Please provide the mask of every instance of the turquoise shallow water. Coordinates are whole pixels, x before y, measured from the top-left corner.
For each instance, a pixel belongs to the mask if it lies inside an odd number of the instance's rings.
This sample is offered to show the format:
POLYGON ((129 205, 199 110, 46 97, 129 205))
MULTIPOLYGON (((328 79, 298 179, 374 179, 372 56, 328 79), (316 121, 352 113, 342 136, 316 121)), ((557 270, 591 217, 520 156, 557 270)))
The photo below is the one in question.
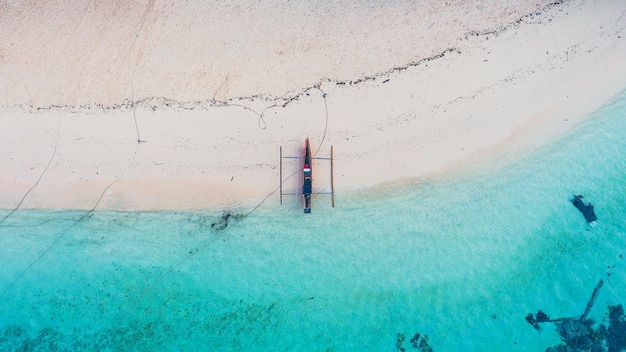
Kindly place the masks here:
POLYGON ((440 181, 380 189, 369 193, 339 196, 334 210, 322 199, 314 200, 314 214, 303 215, 294 201, 280 208, 268 203, 240 221, 232 220, 224 230, 215 230, 222 213, 142 213, 98 212, 78 223, 83 211, 18 211, 0 226, 0 293, 0 350, 172 351, 181 350, 294 351, 428 351, 427 343, 433 351, 543 351, 562 342, 554 324, 544 323, 540 332, 525 320, 527 314, 542 310, 552 317, 581 316, 598 280, 605 282, 589 315, 595 321, 594 328, 608 323, 608 307, 626 303, 626 239, 626 160, 626 93, 560 140, 507 165, 486 172, 475 170, 440 181), (570 202, 571 194, 582 194, 597 207, 598 223, 592 228, 570 202), (18 281, 14 280, 57 239, 59 240, 18 281))

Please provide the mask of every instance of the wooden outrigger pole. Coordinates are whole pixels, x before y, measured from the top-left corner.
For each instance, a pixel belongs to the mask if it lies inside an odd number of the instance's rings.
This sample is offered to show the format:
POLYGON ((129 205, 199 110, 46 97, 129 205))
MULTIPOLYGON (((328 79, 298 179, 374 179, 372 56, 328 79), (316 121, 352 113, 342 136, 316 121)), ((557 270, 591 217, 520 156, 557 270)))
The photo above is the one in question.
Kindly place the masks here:
POLYGON ((304 203, 304 213, 310 213, 311 207, 311 198, 312 194, 330 194, 332 207, 334 208, 334 149, 331 145, 330 157, 311 157, 308 141, 307 138, 305 145, 305 151, 304 156, 283 156, 282 146, 279 147, 279 190, 280 204, 282 205, 283 195, 302 195, 304 203), (283 159, 303 159, 304 162, 302 166, 303 178, 303 184, 301 190, 297 192, 291 192, 287 193, 283 192, 283 177, 282 175, 283 159), (330 192, 314 192, 312 188, 312 174, 311 161, 314 160, 330 160, 330 192))
POLYGON ((283 184, 282 177, 282 158, 283 160, 282 153, 282 146, 280 146, 280 172, 279 170, 280 183, 279 188, 280 186, 280 203, 282 206, 282 193, 283 195, 282 188, 282 182, 283 184))

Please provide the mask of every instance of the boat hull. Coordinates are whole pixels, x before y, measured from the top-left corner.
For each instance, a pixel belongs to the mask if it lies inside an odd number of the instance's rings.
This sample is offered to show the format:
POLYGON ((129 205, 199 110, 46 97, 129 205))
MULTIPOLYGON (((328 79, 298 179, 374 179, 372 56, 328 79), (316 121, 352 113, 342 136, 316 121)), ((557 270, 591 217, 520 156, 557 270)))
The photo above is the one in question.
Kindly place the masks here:
POLYGON ((303 195, 304 209, 304 213, 311 213, 312 182, 311 154, 310 151, 309 139, 307 138, 305 143, 304 150, 303 176, 303 189, 302 193, 303 195))

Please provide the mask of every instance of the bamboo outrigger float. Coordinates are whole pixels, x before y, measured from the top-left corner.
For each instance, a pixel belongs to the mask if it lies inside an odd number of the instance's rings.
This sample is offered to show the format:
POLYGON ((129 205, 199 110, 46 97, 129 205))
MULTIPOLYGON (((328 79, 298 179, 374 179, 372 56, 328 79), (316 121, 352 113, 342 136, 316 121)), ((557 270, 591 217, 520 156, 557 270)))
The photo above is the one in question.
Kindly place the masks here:
POLYGON ((304 147, 304 152, 302 157, 294 156, 282 156, 282 145, 280 148, 280 170, 279 174, 280 180, 280 203, 282 206, 282 195, 302 195, 303 199, 303 205, 304 213, 311 213, 312 194, 326 194, 331 196, 332 207, 334 207, 334 188, 333 165, 333 147, 331 146, 330 158, 314 157, 311 154, 309 140, 307 137, 304 147), (282 163, 283 159, 303 159, 302 170, 302 174, 303 180, 301 192, 296 192, 284 193, 282 187, 283 182, 282 171, 282 163), (326 160, 330 161, 330 170, 331 188, 330 192, 315 192, 313 189, 312 160, 326 160))

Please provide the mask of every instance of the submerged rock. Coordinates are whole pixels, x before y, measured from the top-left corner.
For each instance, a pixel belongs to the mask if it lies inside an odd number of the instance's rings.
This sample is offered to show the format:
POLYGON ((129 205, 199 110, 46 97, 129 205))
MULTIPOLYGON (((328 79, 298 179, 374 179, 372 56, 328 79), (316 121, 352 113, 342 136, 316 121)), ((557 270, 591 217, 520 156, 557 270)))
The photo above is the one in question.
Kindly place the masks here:
POLYGON ((539 310, 536 315, 536 321, 539 322, 546 322, 550 321, 550 317, 545 313, 543 311, 539 310))
POLYGON ((557 330, 562 339, 567 347, 571 348, 575 351, 603 351, 602 344, 602 337, 593 330, 591 326, 594 323, 590 320, 584 321, 572 318, 568 318, 556 323, 557 330))
POLYGON ((418 343, 419 337, 420 339, 420 335, 421 334, 417 333, 410 339, 410 342, 413 348, 417 349, 419 347, 418 343))
POLYGON ((420 341, 419 347, 419 351, 424 352, 433 352, 433 350, 431 346, 429 345, 428 340, 428 336, 426 335, 424 335, 422 339, 420 341))
POLYGON ((541 327, 540 327, 539 323, 548 322, 550 322, 550 318, 547 314, 540 310, 536 312, 536 317, 535 315, 531 313, 527 314, 525 318, 528 323, 533 326, 536 330, 541 331, 541 327))
POLYGON ((404 352, 405 350, 403 346, 403 343, 405 339, 405 335, 401 333, 398 333, 397 336, 395 346, 397 350, 404 352))
POLYGON ((615 306, 609 306, 609 326, 606 332, 606 342, 609 352, 615 352, 622 351, 626 350, 626 322, 624 316, 624 310, 621 304, 615 306))
POLYGON ((526 320, 538 330, 540 330, 539 323, 554 323, 557 330, 563 342, 562 344, 548 348, 545 352, 607 352, 605 345, 609 347, 608 351, 613 352, 623 351, 626 346, 626 324, 623 317, 623 310, 620 305, 619 307, 609 307, 610 311, 609 316, 611 323, 608 329, 602 324, 594 328, 595 322, 591 319, 587 318, 594 304, 603 285, 603 280, 599 280, 586 306, 583 314, 579 317, 571 317, 552 319, 542 311, 538 311, 536 315, 530 314, 526 315, 526 320))
POLYGON ((597 217, 595 213, 593 205, 589 202, 586 206, 582 200, 584 196, 582 195, 574 195, 574 199, 572 200, 572 204, 584 215, 585 219, 588 223, 592 223, 596 221, 597 217))
MULTIPOLYGON (((415 333, 413 337, 410 339, 410 343, 413 349, 415 349, 421 352, 433 352, 433 350, 429 343, 427 335, 422 335, 419 333, 415 333)), ((396 342, 395 346, 397 350, 402 351, 407 351, 403 346, 406 336, 401 333, 397 334, 396 342)))

